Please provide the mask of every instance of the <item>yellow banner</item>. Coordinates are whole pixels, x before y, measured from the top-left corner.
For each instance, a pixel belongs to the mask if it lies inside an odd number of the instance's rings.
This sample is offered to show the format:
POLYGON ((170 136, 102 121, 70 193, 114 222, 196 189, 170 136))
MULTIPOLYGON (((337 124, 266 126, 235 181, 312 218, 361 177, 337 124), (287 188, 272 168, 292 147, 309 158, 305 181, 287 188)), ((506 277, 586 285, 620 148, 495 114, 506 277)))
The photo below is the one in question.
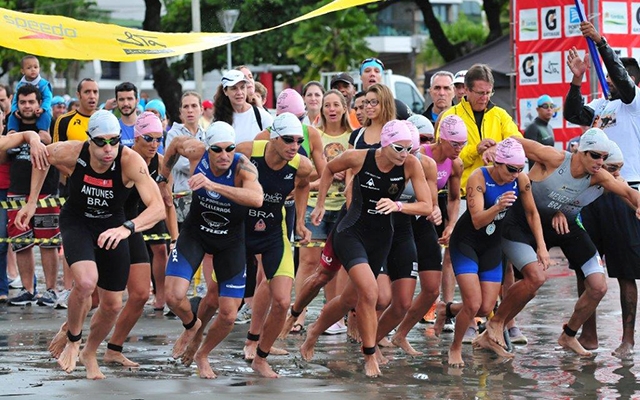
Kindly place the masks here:
POLYGON ((61 16, 41 15, 17 12, 0 8, 0 46, 13 49, 40 56, 64 59, 89 60, 95 59, 118 62, 124 62, 177 56, 222 46, 234 41, 322 15, 360 5, 376 2, 381 0, 337 0, 304 15, 274 27, 250 32, 236 33, 165 33, 126 28, 118 25, 81 21, 61 16))

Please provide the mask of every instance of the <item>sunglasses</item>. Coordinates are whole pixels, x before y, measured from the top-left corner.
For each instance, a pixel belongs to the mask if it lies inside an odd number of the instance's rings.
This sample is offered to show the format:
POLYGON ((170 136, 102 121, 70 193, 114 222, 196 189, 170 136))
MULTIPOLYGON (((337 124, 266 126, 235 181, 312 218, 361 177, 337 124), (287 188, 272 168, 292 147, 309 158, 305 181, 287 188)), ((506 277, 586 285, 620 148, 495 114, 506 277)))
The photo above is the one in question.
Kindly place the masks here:
POLYGON ((142 135, 141 137, 145 142, 150 143, 154 141, 157 143, 162 143, 163 139, 162 137, 155 138, 149 135, 142 135))
POLYGON ((361 65, 367 64, 367 63, 371 62, 375 62, 379 64, 384 69, 385 67, 383 62, 377 58, 373 57, 369 58, 368 58, 362 61, 361 65))
POLYGON ((604 161, 606 161, 610 155, 606 154, 607 155, 593 151, 586 151, 593 160, 597 160, 601 159, 604 161))
POLYGON ((432 136, 420 135, 420 143, 431 143, 435 141, 435 137, 432 136))
POLYGON ((118 145, 120 142, 121 138, 122 137, 118 136, 110 139, 106 139, 101 137, 91 138, 90 140, 99 147, 103 147, 107 145, 114 146, 118 145))
POLYGON ((508 172, 513 174, 514 173, 520 173, 522 172, 524 168, 522 167, 517 167, 507 164, 505 164, 505 166, 508 172))
POLYGON ((622 167, 622 165, 618 165, 610 164, 609 165, 605 164, 604 167, 608 172, 613 173, 621 169, 622 167))
POLYGON ((304 138, 302 137, 298 137, 296 138, 292 136, 284 135, 286 136, 281 136, 279 135, 281 139, 285 144, 289 145, 294 143, 294 142, 300 145, 304 142, 304 138))
POLYGON ((235 144, 231 144, 225 148, 215 145, 210 146, 210 150, 214 152, 215 153, 220 153, 224 151, 227 153, 231 153, 232 152, 236 149, 236 145, 235 144))
POLYGON ((403 153, 401 152, 405 151, 408 153, 410 153, 412 149, 412 145, 405 147, 398 144, 393 143, 389 145, 394 151, 398 153, 403 153))
POLYGON ((538 106, 541 108, 544 109, 554 109, 556 106, 554 104, 550 104, 546 103, 538 106))

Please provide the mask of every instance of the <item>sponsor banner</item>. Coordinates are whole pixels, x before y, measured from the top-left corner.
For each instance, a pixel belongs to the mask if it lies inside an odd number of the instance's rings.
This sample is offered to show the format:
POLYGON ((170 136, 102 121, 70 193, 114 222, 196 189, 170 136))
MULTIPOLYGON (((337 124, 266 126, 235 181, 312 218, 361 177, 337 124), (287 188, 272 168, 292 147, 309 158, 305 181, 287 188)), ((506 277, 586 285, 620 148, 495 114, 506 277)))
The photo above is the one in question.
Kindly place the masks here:
POLYGON ((256 31, 237 33, 166 33, 127 28, 116 25, 82 21, 60 16, 23 13, 0 8, 0 46, 36 55, 54 58, 84 60, 100 60, 118 62, 125 62, 177 56, 222 46, 234 41, 329 13, 365 4, 377 2, 381 0, 337 0, 304 15, 274 27, 256 31))

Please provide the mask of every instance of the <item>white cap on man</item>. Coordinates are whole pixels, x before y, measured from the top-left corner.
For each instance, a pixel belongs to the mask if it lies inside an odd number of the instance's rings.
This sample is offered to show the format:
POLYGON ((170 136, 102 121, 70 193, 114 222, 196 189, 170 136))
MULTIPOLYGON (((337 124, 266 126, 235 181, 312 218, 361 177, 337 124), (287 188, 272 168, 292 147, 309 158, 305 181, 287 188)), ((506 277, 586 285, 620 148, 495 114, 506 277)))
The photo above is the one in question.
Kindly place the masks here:
POLYGON ((121 135, 121 128, 117 117, 109 111, 105 110, 98 110, 89 117, 87 134, 88 134, 90 138, 107 135, 121 135))

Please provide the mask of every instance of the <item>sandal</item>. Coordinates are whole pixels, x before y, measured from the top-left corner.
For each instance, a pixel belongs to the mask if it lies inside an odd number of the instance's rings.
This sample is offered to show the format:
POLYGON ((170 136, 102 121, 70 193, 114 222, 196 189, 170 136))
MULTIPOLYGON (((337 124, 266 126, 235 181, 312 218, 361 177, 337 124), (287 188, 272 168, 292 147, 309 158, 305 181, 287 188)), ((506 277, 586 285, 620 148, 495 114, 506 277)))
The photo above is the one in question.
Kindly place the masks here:
POLYGON ((295 323, 290 331, 290 334, 301 334, 305 332, 305 329, 303 325, 299 323, 295 323))

